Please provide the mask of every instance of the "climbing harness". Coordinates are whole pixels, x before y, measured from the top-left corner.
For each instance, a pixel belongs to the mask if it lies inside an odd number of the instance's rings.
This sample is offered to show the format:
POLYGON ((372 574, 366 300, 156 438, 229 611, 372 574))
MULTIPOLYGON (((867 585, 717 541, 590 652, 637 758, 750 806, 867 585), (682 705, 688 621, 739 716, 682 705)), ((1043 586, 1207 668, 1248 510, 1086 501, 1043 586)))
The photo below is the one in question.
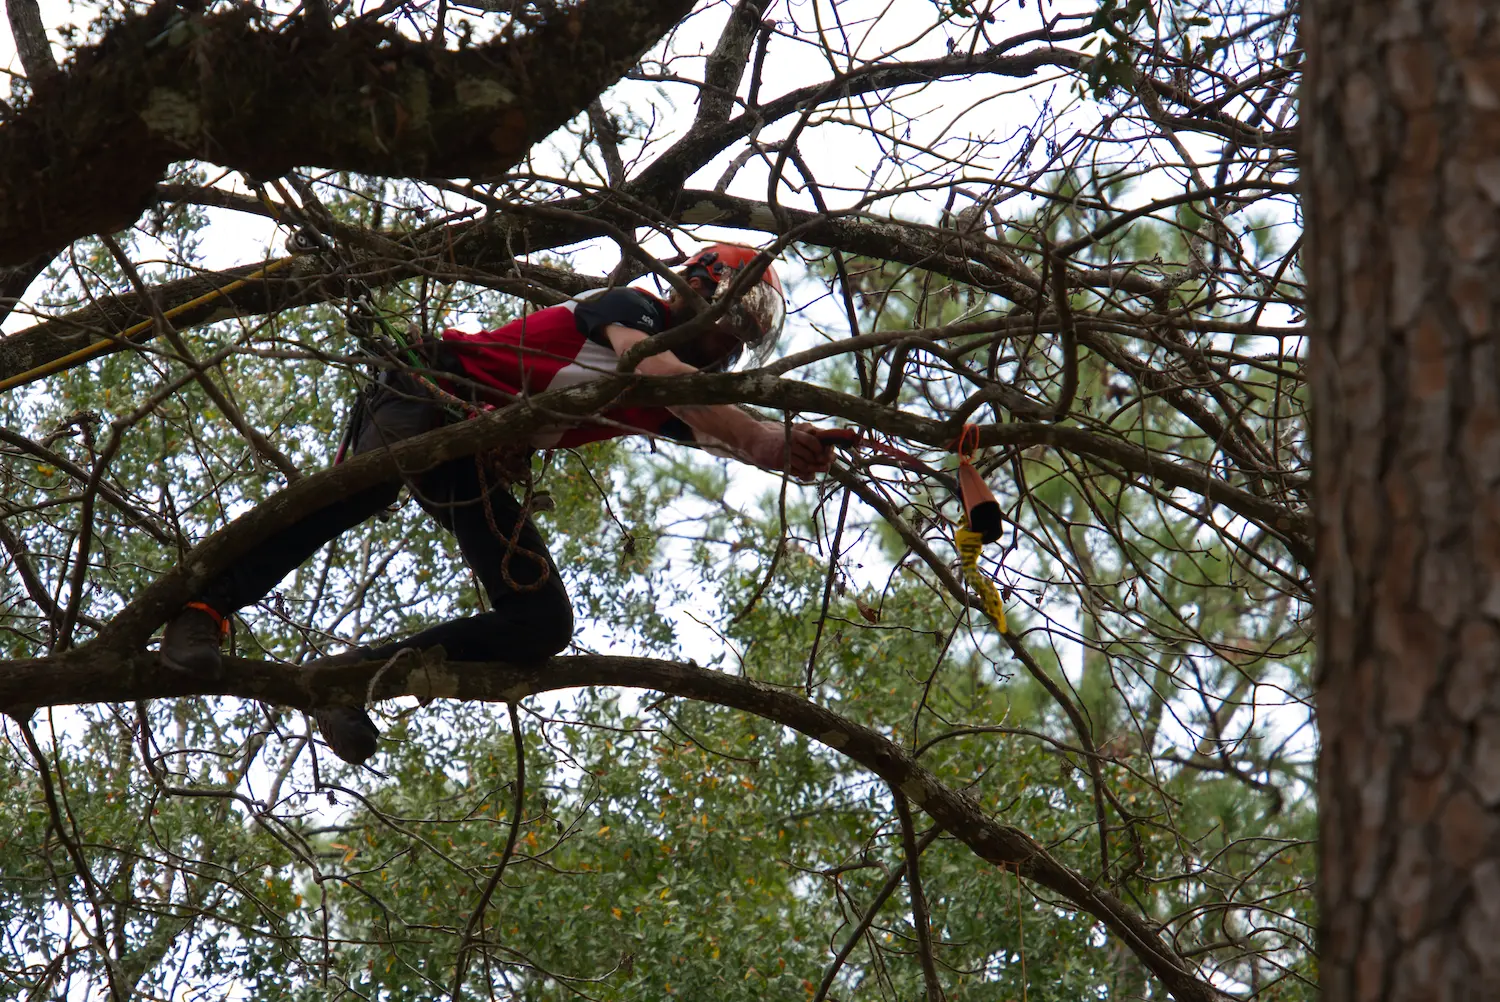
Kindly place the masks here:
MULTIPOLYGON (((534 484, 529 457, 513 447, 502 446, 474 454, 475 473, 487 526, 495 537, 507 545, 499 570, 505 585, 516 593, 535 591, 545 585, 552 572, 548 559, 520 545, 520 537, 532 512, 541 501, 534 484), (517 483, 524 485, 524 495, 511 532, 505 532, 498 526, 491 494, 517 483), (512 561, 518 552, 538 566, 537 580, 525 585, 517 582, 511 573, 512 561), (491 471, 499 481, 492 484, 491 471)), ((465 420, 479 416, 481 408, 443 388, 430 374, 434 362, 423 354, 420 345, 397 329, 376 306, 370 287, 346 271, 346 329, 372 358, 392 362, 445 412, 449 420, 465 420)), ((296 228, 285 243, 292 253, 318 253, 330 259, 330 263, 345 268, 348 264, 330 239, 309 224, 296 228)), ((354 424, 352 420, 336 453, 335 464, 341 460, 352 439, 354 424)), ((282 219, 278 208, 259 187, 258 193, 279 223, 282 219)), ((392 370, 383 368, 375 383, 386 382, 392 370)), ((273 182, 288 205, 292 201, 278 182, 273 182)), ((357 407, 365 404, 363 393, 357 407)))
POLYGON ((978 594, 984 612, 1001 634, 1008 633, 1008 627, 1001 597, 995 585, 979 566, 983 545, 1000 539, 1003 529, 1002 514, 998 503, 982 476, 972 464, 972 455, 978 444, 978 427, 966 423, 954 447, 959 463, 956 478, 933 467, 911 453, 871 438, 858 430, 848 428, 820 430, 816 436, 827 445, 850 449, 862 447, 883 455, 895 465, 939 480, 956 495, 963 509, 963 521, 955 530, 955 546, 958 551, 963 578, 978 594))

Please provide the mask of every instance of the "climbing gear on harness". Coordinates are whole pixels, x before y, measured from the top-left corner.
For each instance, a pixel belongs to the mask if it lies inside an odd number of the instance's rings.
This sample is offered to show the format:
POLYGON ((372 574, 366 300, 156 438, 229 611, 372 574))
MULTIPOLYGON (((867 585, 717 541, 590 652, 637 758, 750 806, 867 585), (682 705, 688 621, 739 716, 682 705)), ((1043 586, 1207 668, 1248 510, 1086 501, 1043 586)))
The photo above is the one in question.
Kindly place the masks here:
POLYGON ((357 290, 347 298, 346 328, 370 354, 388 359, 400 365, 408 365, 418 370, 430 368, 428 361, 421 355, 416 344, 394 327, 374 304, 370 290, 357 280, 348 278, 347 282, 357 290), (378 326, 380 334, 374 332, 378 326))
MULTIPOLYGON (((388 363, 361 392, 353 414, 362 415, 381 385, 393 386, 403 380, 428 395, 449 420, 462 420, 480 415, 482 408, 446 390, 432 377, 435 367, 430 344, 424 344, 419 331, 411 327, 404 336, 376 307, 371 290, 352 276, 345 278, 347 290, 346 328, 369 355, 388 363)), ((511 444, 476 453, 473 458, 484 512, 490 530, 508 545, 500 570, 504 580, 515 592, 535 591, 544 585, 552 572, 549 562, 519 545, 519 535, 536 503, 530 463, 531 450, 511 444), (520 514, 512 533, 503 533, 497 525, 492 500, 491 478, 497 481, 493 490, 505 490, 517 482, 526 488, 520 514), (538 581, 520 586, 511 575, 512 558, 519 552, 539 564, 538 581)), ((297 229, 285 243, 290 250, 336 256, 339 248, 310 226, 297 229)), ((335 464, 342 461, 354 438, 356 421, 349 421, 335 456, 335 464)), ((350 722, 347 714, 329 724, 335 728, 342 722, 356 738, 360 722, 350 722)), ((346 761, 362 761, 373 749, 356 759, 342 753, 330 737, 329 743, 346 761)))
POLYGON ((300 222, 285 239, 285 246, 292 255, 321 254, 332 264, 344 271, 346 327, 369 355, 425 369, 425 362, 402 335, 392 326, 375 306, 370 288, 362 281, 348 273, 350 262, 329 237, 312 225, 305 208, 297 208, 286 189, 279 180, 270 181, 285 202, 279 205, 269 197, 263 184, 253 183, 254 190, 276 223, 284 225, 300 222), (373 333, 377 325, 383 336, 373 333), (288 215, 295 216, 289 224, 288 215))
MULTIPOLYGON (((725 317, 729 327, 748 350, 752 367, 761 365, 771 353, 784 326, 786 313, 784 290, 775 269, 767 264, 757 282, 728 307, 725 317)), ((735 244, 719 243, 700 250, 684 264, 683 273, 686 278, 699 278, 712 286, 711 302, 716 302, 729 292, 736 272, 751 265, 760 253, 751 248, 735 244)))
POLYGON ((310 230, 304 227, 293 231, 287 238, 284 244, 289 253, 296 254, 306 254, 315 253, 327 249, 327 242, 325 237, 320 242, 310 230))

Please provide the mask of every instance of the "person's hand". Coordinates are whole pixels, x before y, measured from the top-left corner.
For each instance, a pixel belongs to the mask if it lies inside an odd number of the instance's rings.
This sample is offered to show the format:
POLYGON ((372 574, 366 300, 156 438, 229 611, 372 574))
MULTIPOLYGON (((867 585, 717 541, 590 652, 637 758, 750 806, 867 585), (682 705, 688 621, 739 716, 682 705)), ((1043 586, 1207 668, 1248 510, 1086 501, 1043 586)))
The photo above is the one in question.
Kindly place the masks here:
POLYGON ((817 436, 817 427, 805 423, 793 426, 790 432, 782 425, 764 421, 760 426, 760 432, 748 446, 747 457, 758 467, 772 471, 784 470, 796 479, 808 479, 829 469, 832 461, 832 447, 817 436))

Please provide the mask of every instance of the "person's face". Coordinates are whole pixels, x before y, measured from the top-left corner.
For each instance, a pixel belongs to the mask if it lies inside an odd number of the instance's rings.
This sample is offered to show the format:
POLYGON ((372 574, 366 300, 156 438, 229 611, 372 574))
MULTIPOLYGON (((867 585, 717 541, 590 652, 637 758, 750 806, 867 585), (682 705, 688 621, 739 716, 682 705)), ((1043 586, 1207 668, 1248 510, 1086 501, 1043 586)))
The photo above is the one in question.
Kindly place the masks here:
MULTIPOLYGON (((691 343, 675 349, 675 354, 684 362, 700 369, 713 370, 744 348, 744 342, 735 332, 735 328, 726 320, 718 323, 711 329, 701 334, 691 343)), ((695 276, 688 279, 689 284, 706 300, 711 300, 715 290, 711 284, 695 276)), ((681 310, 681 299, 674 293, 671 303, 675 312, 681 310)))
POLYGON ((743 342, 735 334, 729 325, 721 322, 698 336, 692 342, 677 349, 676 353, 681 360, 700 369, 708 370, 715 369, 743 348, 743 342))

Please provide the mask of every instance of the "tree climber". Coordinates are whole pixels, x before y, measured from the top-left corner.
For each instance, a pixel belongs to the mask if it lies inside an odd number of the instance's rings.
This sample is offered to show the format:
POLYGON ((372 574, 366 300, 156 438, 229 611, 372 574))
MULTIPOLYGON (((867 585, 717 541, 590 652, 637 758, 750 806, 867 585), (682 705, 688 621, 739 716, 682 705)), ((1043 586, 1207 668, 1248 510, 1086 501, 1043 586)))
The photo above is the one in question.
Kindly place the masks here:
MULTIPOLYGON (((326 543, 393 504, 404 481, 417 502, 454 536, 490 600, 490 611, 438 624, 403 641, 348 652, 317 663, 388 659, 404 648, 427 649, 441 644, 451 661, 538 662, 563 650, 572 638, 573 616, 569 598, 545 543, 508 484, 529 474, 529 457, 536 448, 569 447, 628 434, 649 434, 718 445, 742 462, 802 479, 829 469, 831 451, 810 426, 762 421, 729 404, 615 408, 574 425, 540 432, 501 464, 483 455, 452 460, 403 481, 399 476, 308 513, 258 547, 201 590, 167 625, 159 651, 163 664, 179 672, 212 677, 220 669, 220 649, 233 612, 258 600, 326 543)), ((430 350, 432 380, 404 370, 386 370, 357 409, 345 440, 354 456, 430 430, 455 419, 440 398, 449 393, 478 408, 501 406, 524 394, 600 380, 616 372, 619 355, 653 334, 689 322, 700 310, 675 290, 667 302, 636 288, 616 288, 529 314, 494 330, 466 333, 449 329, 430 350)), ((729 370, 745 354, 763 361, 775 344, 786 316, 781 282, 770 267, 714 324, 682 347, 647 357, 635 369, 646 376, 729 370)), ((726 294, 736 273, 757 256, 750 248, 718 243, 692 256, 679 274, 704 301, 726 294)), ((334 753, 357 764, 374 754, 379 731, 361 706, 314 710, 318 727, 334 753)))

